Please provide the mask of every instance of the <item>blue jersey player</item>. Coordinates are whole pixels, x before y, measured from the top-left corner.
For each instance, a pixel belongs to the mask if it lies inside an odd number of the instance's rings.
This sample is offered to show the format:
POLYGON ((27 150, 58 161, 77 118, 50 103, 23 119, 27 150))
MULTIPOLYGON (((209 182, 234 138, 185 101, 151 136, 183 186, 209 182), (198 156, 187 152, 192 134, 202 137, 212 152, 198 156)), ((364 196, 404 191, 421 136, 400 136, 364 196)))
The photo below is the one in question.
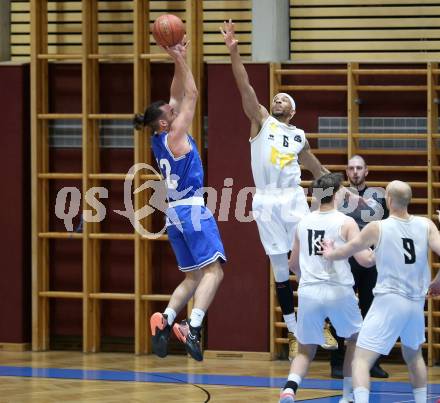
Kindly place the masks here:
POLYGON ((194 116, 198 93, 191 71, 185 60, 187 44, 183 43, 165 49, 174 61, 175 70, 170 92, 170 102, 158 101, 151 104, 143 114, 136 115, 135 123, 138 127, 149 126, 154 133, 152 140, 153 151, 167 186, 168 208, 166 214, 168 236, 177 259, 179 269, 185 274, 185 278, 174 291, 167 307, 163 313, 157 312, 150 318, 153 352, 160 357, 166 357, 171 327, 179 340, 185 344, 186 351, 197 361, 204 359, 200 344, 200 333, 204 316, 214 297, 223 277, 222 263, 226 260, 224 250, 217 226, 211 212, 205 207, 201 189, 203 185, 203 170, 201 160, 195 143, 188 131, 194 116), (194 295, 194 305, 189 319, 173 325, 174 319, 194 295))

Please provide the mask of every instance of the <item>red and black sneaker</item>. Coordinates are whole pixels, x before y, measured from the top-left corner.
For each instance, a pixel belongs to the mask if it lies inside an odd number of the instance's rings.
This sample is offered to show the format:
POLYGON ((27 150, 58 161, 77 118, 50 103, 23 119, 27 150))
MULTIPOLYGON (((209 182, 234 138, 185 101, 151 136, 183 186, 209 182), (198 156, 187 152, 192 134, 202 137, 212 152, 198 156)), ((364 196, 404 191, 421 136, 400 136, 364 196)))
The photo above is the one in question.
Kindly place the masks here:
POLYGON ((170 336, 171 328, 168 324, 166 315, 159 312, 155 312, 150 319, 150 324, 152 336, 152 345, 153 353, 162 358, 166 357, 168 352, 168 341, 170 336))
POLYGON ((181 342, 185 344, 186 351, 191 357, 197 361, 203 361, 203 353, 201 349, 200 342, 201 334, 201 327, 192 327, 185 319, 179 324, 174 324, 173 329, 175 335, 181 342))

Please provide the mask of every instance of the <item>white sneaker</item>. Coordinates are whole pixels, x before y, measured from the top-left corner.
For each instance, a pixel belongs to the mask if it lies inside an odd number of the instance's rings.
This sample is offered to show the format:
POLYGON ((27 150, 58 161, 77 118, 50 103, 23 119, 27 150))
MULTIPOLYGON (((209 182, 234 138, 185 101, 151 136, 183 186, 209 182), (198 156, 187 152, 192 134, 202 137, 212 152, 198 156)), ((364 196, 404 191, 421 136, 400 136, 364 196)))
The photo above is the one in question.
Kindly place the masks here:
POLYGON ((348 399, 343 397, 339 400, 339 403, 352 403, 354 402, 354 398, 352 394, 348 399))

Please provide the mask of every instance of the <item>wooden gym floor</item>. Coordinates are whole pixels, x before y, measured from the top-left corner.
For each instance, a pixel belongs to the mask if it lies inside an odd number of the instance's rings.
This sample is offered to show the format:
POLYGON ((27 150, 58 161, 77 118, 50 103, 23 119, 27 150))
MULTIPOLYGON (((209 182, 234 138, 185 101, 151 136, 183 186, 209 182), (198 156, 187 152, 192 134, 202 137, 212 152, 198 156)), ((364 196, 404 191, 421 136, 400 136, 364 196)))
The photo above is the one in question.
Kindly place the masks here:
MULTIPOLYGON (((286 361, 259 361, 206 359, 200 363, 181 355, 171 355, 164 359, 153 356, 136 356, 132 354, 114 353, 84 354, 79 352, 52 351, 39 353, 25 352, 0 352, 0 403, 49 402, 146 402, 151 403, 166 402, 199 403, 278 402, 279 388, 284 384, 290 364, 286 361)), ((338 402, 340 397, 341 381, 329 379, 329 363, 321 361, 313 362, 309 376, 303 383, 297 397, 298 401, 321 403, 338 402)), ((373 383, 370 402, 413 402, 405 366, 397 364, 388 364, 384 362, 383 367, 391 373, 390 379, 373 383)), ((440 402, 440 367, 429 368, 429 402, 440 402)))

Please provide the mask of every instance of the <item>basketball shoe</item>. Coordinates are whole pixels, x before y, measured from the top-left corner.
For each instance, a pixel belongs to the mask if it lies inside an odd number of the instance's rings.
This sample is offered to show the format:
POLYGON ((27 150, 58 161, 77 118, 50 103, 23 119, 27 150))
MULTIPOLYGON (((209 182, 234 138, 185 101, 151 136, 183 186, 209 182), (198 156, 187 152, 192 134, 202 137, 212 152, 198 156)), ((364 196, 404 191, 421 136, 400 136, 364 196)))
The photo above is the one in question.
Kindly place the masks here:
POLYGON ((197 361, 203 361, 203 353, 201 349, 200 342, 201 334, 200 336, 201 327, 192 327, 185 319, 179 324, 174 324, 173 329, 174 333, 179 340, 184 344, 187 352, 191 357, 197 361))
POLYGON ((157 312, 151 316, 150 320, 150 324, 152 336, 152 345, 153 353, 162 358, 166 357, 168 352, 168 342, 170 335, 171 328, 167 321, 167 316, 161 313, 157 312))

